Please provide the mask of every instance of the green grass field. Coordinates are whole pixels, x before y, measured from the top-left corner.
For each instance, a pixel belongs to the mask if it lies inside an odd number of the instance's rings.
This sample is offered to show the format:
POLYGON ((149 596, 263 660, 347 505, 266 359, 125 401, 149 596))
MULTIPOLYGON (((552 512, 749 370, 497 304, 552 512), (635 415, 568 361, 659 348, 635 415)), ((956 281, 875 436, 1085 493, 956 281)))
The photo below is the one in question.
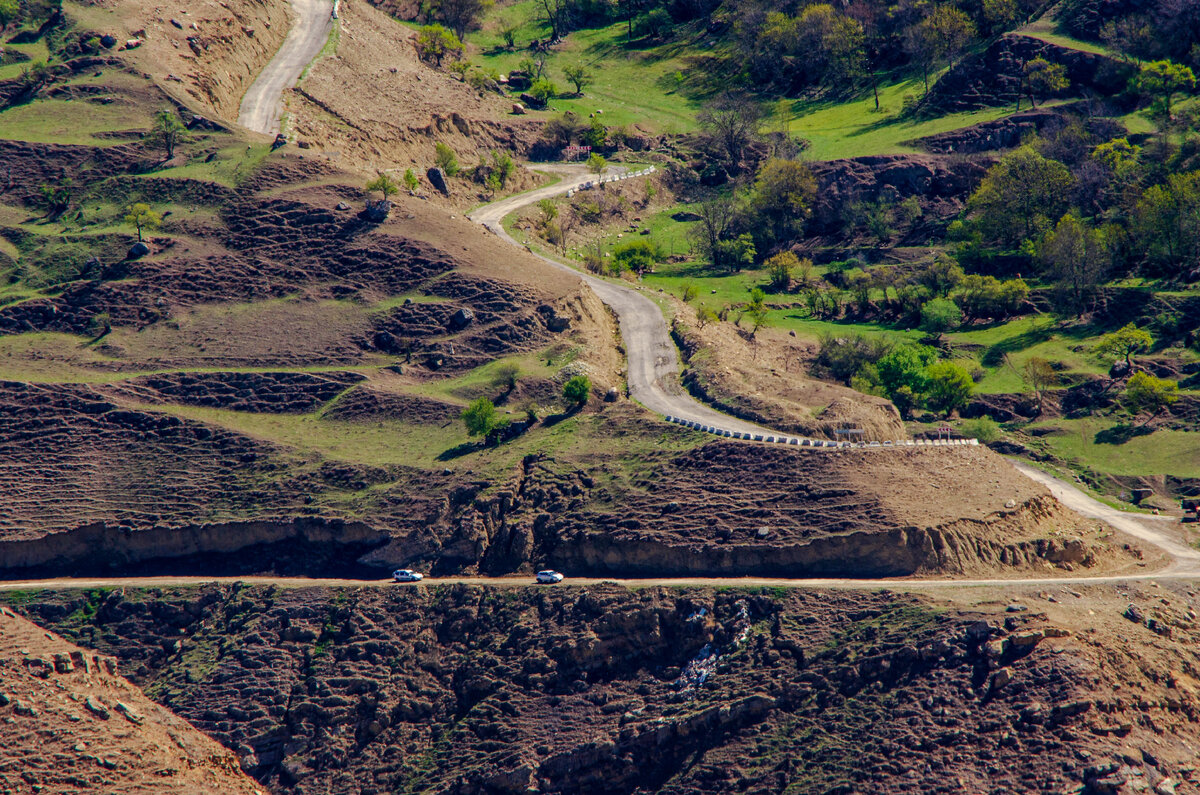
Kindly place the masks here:
POLYGON ((1122 476, 1137 476, 1151 474, 1169 474, 1176 477, 1191 478, 1200 477, 1200 433, 1171 430, 1155 430, 1151 433, 1135 436, 1119 444, 1119 435, 1116 441, 1104 441, 1113 437, 1104 433, 1111 430, 1117 423, 1111 418, 1095 416, 1077 420, 1059 419, 1033 424, 1033 428, 1058 428, 1058 433, 1042 436, 1041 440, 1049 450, 1061 458, 1097 471, 1122 476))
MULTIPOLYGON (((687 40, 644 48, 640 42, 628 43, 626 25, 619 23, 607 27, 573 32, 562 45, 556 47, 548 60, 548 75, 563 95, 574 91, 562 70, 568 65, 583 65, 594 75, 594 83, 584 88, 584 97, 561 96, 551 101, 550 110, 534 113, 540 115, 573 111, 583 116, 602 110, 605 123, 611 126, 636 124, 663 133, 685 132, 695 128, 695 114, 700 104, 696 86, 686 76, 694 67, 695 42, 687 40)), ((522 1, 499 9, 486 22, 483 30, 470 36, 471 61, 507 75, 530 53, 523 49, 531 40, 547 37, 548 29, 534 21, 536 13, 534 0, 522 1), (499 32, 505 26, 518 24, 517 49, 508 51, 499 32)))

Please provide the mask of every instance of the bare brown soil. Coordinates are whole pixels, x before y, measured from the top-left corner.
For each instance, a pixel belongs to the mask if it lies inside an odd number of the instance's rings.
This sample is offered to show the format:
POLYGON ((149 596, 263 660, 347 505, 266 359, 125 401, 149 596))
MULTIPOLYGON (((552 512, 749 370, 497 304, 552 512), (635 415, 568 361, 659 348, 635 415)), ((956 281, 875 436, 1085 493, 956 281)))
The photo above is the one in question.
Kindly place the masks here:
POLYGON ((66 795, 102 792, 117 795, 213 792, 247 795, 262 795, 263 787, 242 773, 234 754, 146 697, 140 689, 118 674, 116 659, 78 647, 0 607, 0 757, 0 788, 7 792, 39 792, 66 795))
POLYGON ((682 380, 691 393, 734 415, 773 428, 815 438, 836 438, 835 429, 851 427, 864 430, 869 438, 877 440, 907 439, 907 433, 895 407, 886 399, 865 395, 843 386, 808 377, 806 365, 815 354, 815 344, 797 339, 778 329, 763 328, 751 336, 748 323, 746 329, 726 323, 710 323, 698 329, 694 309, 671 296, 677 318, 672 331, 688 366, 682 380))
POLYGON ((261 0, 171 0, 150 5, 112 0, 93 0, 80 15, 80 23, 103 34, 110 33, 122 42, 136 37, 142 45, 125 53, 124 58, 155 78, 159 86, 202 114, 231 122, 236 120, 242 95, 283 42, 290 25, 289 5, 261 0))
POLYGON ((332 591, 221 587, 184 591, 23 595, 22 610, 77 641, 119 657, 121 670, 169 706, 235 751, 247 772, 280 793, 434 791, 457 793, 539 791, 702 792, 1043 792, 1192 791, 1198 710, 1193 678, 1196 595, 1192 589, 1129 591, 1110 586, 1042 593, 979 594, 948 603, 888 594, 592 588, 500 591, 470 587, 332 591), (1122 641, 1131 635, 1157 648, 1144 659, 1122 641), (1138 623, 1122 617, 1128 596, 1146 613, 1138 623), (1081 621, 1080 609, 1091 607, 1095 620, 1081 621))
MULTIPOLYGON (((481 94, 448 73, 419 62, 413 44, 416 34, 364 0, 348 0, 341 6, 341 32, 336 56, 318 60, 288 100, 288 112, 294 116, 294 129, 299 139, 348 168, 367 170, 413 167, 422 180, 425 169, 434 164, 434 144, 440 141, 456 151, 462 165, 468 168, 493 149, 523 151, 536 136, 538 124, 510 116, 511 103, 494 94, 481 94)), ((456 181, 457 191, 469 194, 465 182, 456 181)), ((424 191, 432 190, 423 180, 424 191)), ((467 197, 465 205, 476 203, 467 197)))

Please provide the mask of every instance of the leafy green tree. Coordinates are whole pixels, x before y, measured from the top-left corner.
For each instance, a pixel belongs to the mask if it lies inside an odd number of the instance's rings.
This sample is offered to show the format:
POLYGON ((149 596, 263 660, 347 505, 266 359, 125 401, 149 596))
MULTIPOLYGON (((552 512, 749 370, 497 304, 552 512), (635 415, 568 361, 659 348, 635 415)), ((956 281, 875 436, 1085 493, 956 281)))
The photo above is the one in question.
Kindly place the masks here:
POLYGON ((765 265, 767 272, 770 286, 777 292, 784 292, 790 287, 793 271, 800 269, 800 259, 791 251, 785 251, 774 255, 766 260, 765 265))
POLYGON ((143 242, 143 232, 159 229, 162 223, 162 215, 155 211, 147 203, 133 203, 126 208, 125 223, 135 228, 139 242, 143 242))
POLYGON ((956 303, 946 298, 934 298, 924 304, 921 310, 921 328, 932 333, 940 333, 949 331, 961 325, 963 317, 962 312, 956 303))
POLYGON ((403 181, 405 186, 411 193, 416 191, 419 186, 419 180, 411 168, 405 170, 403 177, 403 181))
POLYGON ((789 52, 795 65, 801 65, 811 81, 827 86, 840 86, 850 84, 862 77, 865 67, 865 38, 862 23, 840 12, 828 3, 815 3, 804 8, 795 21, 793 42, 789 52))
POLYGON ((618 247, 613 251, 613 258, 620 271, 632 271, 640 274, 653 269, 655 264, 662 258, 656 247, 648 241, 642 240, 635 240, 618 247))
POLYGON ((591 392, 591 383, 589 377, 582 375, 577 375, 572 377, 564 384, 563 391, 563 395, 564 399, 578 407, 582 407, 589 399, 591 392))
POLYGON ((586 162, 586 167, 591 173, 595 174, 597 179, 601 179, 608 166, 608 160, 598 153, 593 152, 589 156, 586 162))
POLYGON ((488 444, 494 444, 498 438, 499 434, 510 424, 510 420, 498 414, 492 401, 486 398, 479 398, 471 403, 462 413, 461 417, 470 436, 482 436, 488 444))
POLYGON ((174 157, 176 147, 185 140, 188 134, 187 129, 174 111, 168 110, 162 110, 155 113, 151 127, 144 137, 146 142, 163 150, 166 160, 174 157))
POLYGON ((377 173, 377 177, 366 184, 366 190, 379 192, 383 201, 387 201, 391 195, 398 193, 399 187, 390 175, 382 171, 377 173))
POLYGON ((511 362, 504 362, 497 367, 493 375, 492 382, 493 386, 504 389, 510 393, 515 388, 521 375, 520 367, 516 364, 511 362))
POLYGON ((435 163, 437 167, 441 169, 446 176, 452 177, 458 174, 460 170, 460 166, 456 154, 453 149, 444 143, 439 141, 435 145, 435 163))
POLYGON ((590 146, 594 149, 604 148, 608 143, 608 128, 597 117, 592 119, 590 124, 587 129, 583 132, 582 139, 584 144, 590 146))
POLYGON ((935 410, 949 414, 966 406, 973 392, 974 384, 968 371, 959 364, 948 361, 939 361, 929 366, 926 371, 927 384, 925 394, 926 403, 935 410))
POLYGON ((765 162, 757 173, 750 200, 750 206, 756 221, 756 240, 767 245, 786 243, 800 233, 811 212, 811 207, 817 191, 816 179, 805 164, 794 160, 770 159, 765 162))
POLYGON ((944 256, 938 256, 914 275, 916 283, 926 288, 932 297, 945 297, 964 280, 964 273, 962 267, 950 257, 944 256))
POLYGON ((44 183, 40 186, 41 202, 50 216, 55 218, 62 215, 70 206, 74 196, 74 182, 71 177, 63 176, 55 183, 44 183))
MULTIPOLYGON (((1022 71, 1023 84, 1030 100, 1031 107, 1036 108, 1037 99, 1053 95, 1066 90, 1070 85, 1065 66, 1051 62, 1042 57, 1038 57, 1026 63, 1022 71)), ((1020 93, 1018 91, 1017 110, 1020 110, 1020 93)))
POLYGON ((1015 0, 982 0, 981 7, 981 14, 986 31, 990 34, 1006 29, 1017 18, 1018 10, 1015 0))
POLYGON ((1132 368, 1134 354, 1150 350, 1153 344, 1153 337, 1146 331, 1130 323, 1118 330, 1105 335, 1099 340, 1095 347, 1095 352, 1100 356, 1105 357, 1120 356, 1124 358, 1126 365, 1132 368))
POLYGON ((1181 91, 1190 91, 1196 87, 1196 76, 1189 67, 1165 60, 1145 64, 1135 79, 1137 88, 1140 92, 1156 97, 1160 104, 1162 115, 1169 121, 1172 116, 1172 108, 1174 96, 1181 91))
POLYGON ((1038 247, 1038 254, 1056 285, 1054 300, 1060 311, 1074 312, 1079 316, 1090 307, 1105 271, 1108 258, 1102 235, 1068 212, 1051 231, 1047 233, 1038 247))
POLYGON ((1200 261, 1200 170, 1185 174, 1171 174, 1164 185, 1156 185, 1147 189, 1136 204, 1134 226, 1135 237, 1141 243, 1151 262, 1170 271, 1178 271, 1200 261))
POLYGON ((929 92, 929 74, 932 68, 943 60, 948 60, 953 68, 954 59, 975 36, 977 32, 974 24, 966 14, 952 5, 937 5, 929 15, 910 29, 906 35, 906 47, 913 59, 922 69, 925 94, 929 92))
POLYGON ((718 241, 717 249, 718 256, 713 259, 721 261, 730 272, 737 271, 753 266, 757 255, 757 250, 752 236, 748 233, 743 233, 732 239, 718 241))
POLYGON ((693 251, 701 257, 705 257, 716 267, 726 266, 721 257, 721 244, 730 234, 734 228, 737 216, 737 210, 732 198, 725 196, 718 196, 704 201, 696 207, 696 213, 700 218, 688 232, 693 251))
POLYGON ((541 215, 540 223, 544 226, 552 222, 558 217, 559 213, 558 208, 552 200, 547 198, 539 200, 537 205, 541 215))
POLYGON ((967 319, 989 318, 1002 319, 1016 313, 1029 296, 1029 286, 1023 279, 1001 280, 989 275, 970 274, 964 277, 955 298, 967 319))
POLYGON ((550 80, 546 78, 541 78, 534 81, 529 90, 529 94, 535 98, 540 105, 545 105, 558 94, 557 86, 550 80))
POLYGON ((19 79, 21 87, 21 95, 24 99, 32 100, 44 86, 50 82, 52 76, 50 68, 45 61, 38 61, 23 69, 19 79))
POLYGON ((491 153, 491 174, 497 177, 499 188, 503 189, 516 171, 516 164, 511 155, 506 152, 494 149, 491 153))
POLYGON ((927 385, 927 368, 938 360, 937 352, 929 346, 913 344, 902 344, 894 347, 882 356, 875 364, 880 383, 886 395, 895 400, 895 396, 902 388, 907 388, 910 395, 919 395, 925 392, 927 385))
POLYGON ((453 60, 459 59, 463 52, 463 45, 459 37, 452 31, 440 24, 425 25, 419 30, 416 42, 416 48, 419 59, 426 61, 433 61, 439 68, 445 58, 449 57, 453 60))
POLYGON ((0 0, 0 32, 6 30, 10 24, 19 18, 20 14, 20 5, 18 0, 0 0))
POLYGON ((567 65, 563 70, 567 80, 575 86, 575 92, 576 96, 582 96, 584 88, 592 82, 593 76, 586 68, 581 65, 567 65))
POLYGON ((1146 425, 1165 409, 1176 402, 1178 398, 1178 384, 1173 381, 1156 377, 1140 370, 1128 380, 1122 398, 1122 403, 1134 416, 1144 413, 1149 414, 1142 424, 1146 425))
POLYGON ((1074 178, 1066 165, 1043 156, 1031 147, 1026 146, 1009 153, 990 169, 969 201, 968 207, 976 215, 982 231, 992 239, 1011 244, 1017 244, 1047 229, 1066 209, 1074 178))

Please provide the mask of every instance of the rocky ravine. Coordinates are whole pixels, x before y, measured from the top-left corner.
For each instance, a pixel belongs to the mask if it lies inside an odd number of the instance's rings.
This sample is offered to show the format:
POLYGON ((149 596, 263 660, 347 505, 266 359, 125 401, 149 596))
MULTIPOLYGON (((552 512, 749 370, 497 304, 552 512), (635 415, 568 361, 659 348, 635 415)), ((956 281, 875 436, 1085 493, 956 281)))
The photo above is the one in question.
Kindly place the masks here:
MULTIPOLYGON (((632 792, 1117 792, 1127 782, 1164 793, 1195 775, 1186 741, 1195 734, 1198 704, 1194 693, 1119 667, 1097 667, 1095 646, 1032 609, 979 615, 908 597, 858 593, 579 588, 497 590, 465 586, 324 591, 213 587, 172 592, 84 592, 11 596, 35 619, 120 659, 120 667, 153 696, 237 752, 242 767, 277 793, 381 793, 632 792)), ((1146 661, 1147 673, 1181 662, 1195 630, 1180 611, 1196 601, 1180 592, 1153 614, 1176 660, 1146 661)), ((1117 617, 1134 634, 1152 631, 1117 617)))

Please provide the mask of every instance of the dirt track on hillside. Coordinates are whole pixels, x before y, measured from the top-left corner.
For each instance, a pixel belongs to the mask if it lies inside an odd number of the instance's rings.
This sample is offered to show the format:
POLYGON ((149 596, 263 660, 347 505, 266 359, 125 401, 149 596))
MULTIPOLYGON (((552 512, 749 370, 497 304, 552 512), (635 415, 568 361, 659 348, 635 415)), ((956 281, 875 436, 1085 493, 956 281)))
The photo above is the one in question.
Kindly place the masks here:
MULTIPOLYGON (((745 433, 772 433, 767 429, 722 414, 698 402, 685 392, 679 382, 679 365, 678 354, 658 306, 638 288, 626 287, 579 272, 548 257, 535 255, 550 265, 576 274, 618 315, 628 363, 627 378, 630 396, 652 411, 745 433)), ((561 182, 487 205, 468 216, 513 245, 520 246, 503 228, 502 219, 515 210, 578 187, 595 178, 581 166, 557 165, 538 165, 539 169, 563 174, 561 182)))
POLYGON ((238 123, 256 132, 274 134, 279 131, 283 92, 294 84, 306 67, 322 49, 332 30, 331 4, 324 0, 291 0, 295 15, 295 21, 281 48, 247 91, 240 109, 238 123))

